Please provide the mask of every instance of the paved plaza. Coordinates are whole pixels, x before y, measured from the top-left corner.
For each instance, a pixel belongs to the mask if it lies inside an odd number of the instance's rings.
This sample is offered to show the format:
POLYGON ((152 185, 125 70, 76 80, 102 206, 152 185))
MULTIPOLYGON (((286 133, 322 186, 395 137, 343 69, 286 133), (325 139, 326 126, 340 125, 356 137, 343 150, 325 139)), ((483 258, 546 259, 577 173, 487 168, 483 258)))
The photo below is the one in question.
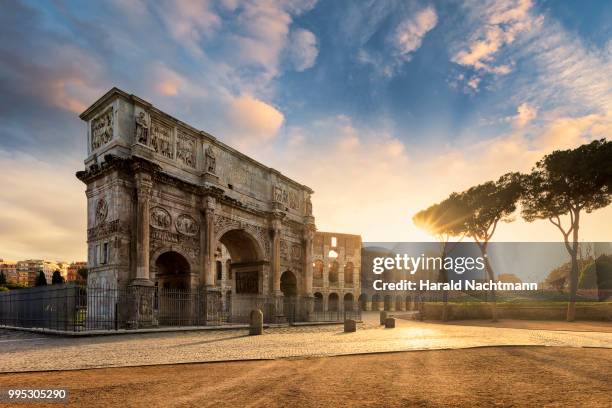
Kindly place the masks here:
POLYGON ((363 322, 356 333, 343 333, 341 325, 295 327, 266 329, 263 336, 249 336, 246 330, 179 332, 118 335, 97 337, 67 338, 4 330, 0 332, 0 372, 59 370, 200 362, 289 358, 419 350, 451 349, 490 346, 529 345, 538 346, 585 347, 612 348, 612 334, 604 324, 599 331, 583 331, 540 329, 525 329, 468 325, 451 325, 398 319, 396 329, 385 329, 375 323, 376 314, 366 314, 363 322))

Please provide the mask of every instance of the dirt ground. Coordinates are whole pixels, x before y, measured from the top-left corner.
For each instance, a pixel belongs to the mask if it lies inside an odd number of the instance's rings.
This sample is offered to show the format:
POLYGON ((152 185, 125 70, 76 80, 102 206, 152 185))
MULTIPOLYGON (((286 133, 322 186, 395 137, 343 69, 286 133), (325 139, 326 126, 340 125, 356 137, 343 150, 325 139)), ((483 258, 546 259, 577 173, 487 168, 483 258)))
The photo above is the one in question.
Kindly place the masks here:
MULTIPOLYGON (((263 361, 171 365, 28 373, 0 374, 0 388, 68 387, 69 393, 69 406, 88 406, 204 407, 209 406, 271 407, 280 406, 313 407, 367 406, 371 407, 454 406, 571 406, 612 407, 612 349, 540 347, 493 347, 456 350, 420 351, 335 357, 288 359, 263 361)), ((51 408, 65 404, 46 404, 51 408)), ((31 406, 41 407, 46 405, 38 403, 31 406)))
POLYGON ((470 326, 497 327, 536 330, 550 330, 563 331, 586 332, 607 332, 612 333, 612 322, 606 321, 577 321, 573 322, 557 321, 521 320, 509 320, 503 319, 497 322, 493 322, 490 320, 466 320, 450 321, 443 324, 470 326))

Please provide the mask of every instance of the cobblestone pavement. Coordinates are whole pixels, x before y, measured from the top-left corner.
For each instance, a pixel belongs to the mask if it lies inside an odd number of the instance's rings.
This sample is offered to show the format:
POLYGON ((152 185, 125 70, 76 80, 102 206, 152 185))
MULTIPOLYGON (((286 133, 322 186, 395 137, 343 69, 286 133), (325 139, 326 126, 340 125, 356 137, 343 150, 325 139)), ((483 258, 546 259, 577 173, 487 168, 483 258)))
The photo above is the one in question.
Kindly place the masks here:
POLYGON ((402 320, 398 320, 396 329, 385 329, 373 323, 375 317, 367 316, 357 333, 343 333, 341 325, 311 327, 274 328, 266 330, 263 336, 248 336, 246 330, 158 333, 120 335, 78 338, 55 337, 29 333, 0 330, 0 372, 57 370, 197 362, 339 355, 382 352, 477 347, 486 346, 529 345, 579 347, 597 347, 612 348, 612 333, 547 330, 532 330, 508 328, 450 325, 402 320))

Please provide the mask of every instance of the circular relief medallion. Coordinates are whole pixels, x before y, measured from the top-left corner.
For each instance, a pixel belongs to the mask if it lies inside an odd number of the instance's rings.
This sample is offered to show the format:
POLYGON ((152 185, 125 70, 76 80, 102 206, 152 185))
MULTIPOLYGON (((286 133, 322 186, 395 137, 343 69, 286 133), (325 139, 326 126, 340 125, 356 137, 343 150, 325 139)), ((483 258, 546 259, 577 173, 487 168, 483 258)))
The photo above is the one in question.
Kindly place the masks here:
POLYGON ((176 228, 178 232, 189 236, 193 236, 197 234, 199 229, 196 220, 191 216, 184 214, 182 214, 177 217, 175 224, 176 228))
POLYGON ((99 224, 105 221, 107 217, 108 213, 108 207, 107 202, 103 199, 99 199, 96 204, 95 217, 96 224, 99 224))
POLYGON ((165 230, 169 228, 171 224, 171 217, 168 211, 163 208, 159 207, 155 207, 150 210, 150 225, 156 228, 165 230))

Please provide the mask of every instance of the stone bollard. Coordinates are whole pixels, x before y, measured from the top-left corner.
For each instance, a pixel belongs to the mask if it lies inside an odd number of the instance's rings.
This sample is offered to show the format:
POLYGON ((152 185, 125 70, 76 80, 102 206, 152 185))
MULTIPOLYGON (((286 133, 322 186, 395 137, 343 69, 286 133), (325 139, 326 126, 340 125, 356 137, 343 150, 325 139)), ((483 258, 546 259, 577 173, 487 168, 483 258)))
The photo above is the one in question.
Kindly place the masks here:
POLYGON ((249 335, 259 335, 263 334, 263 313, 258 309, 251 311, 250 316, 250 320, 249 335))
POLYGON ((388 316, 388 315, 387 311, 381 311, 380 314, 380 325, 384 325, 388 316))
POLYGON ((356 332, 356 321, 352 319, 346 319, 344 322, 344 331, 345 333, 356 332))
POLYGON ((395 328, 395 318, 387 318, 385 321, 385 328, 395 328))

